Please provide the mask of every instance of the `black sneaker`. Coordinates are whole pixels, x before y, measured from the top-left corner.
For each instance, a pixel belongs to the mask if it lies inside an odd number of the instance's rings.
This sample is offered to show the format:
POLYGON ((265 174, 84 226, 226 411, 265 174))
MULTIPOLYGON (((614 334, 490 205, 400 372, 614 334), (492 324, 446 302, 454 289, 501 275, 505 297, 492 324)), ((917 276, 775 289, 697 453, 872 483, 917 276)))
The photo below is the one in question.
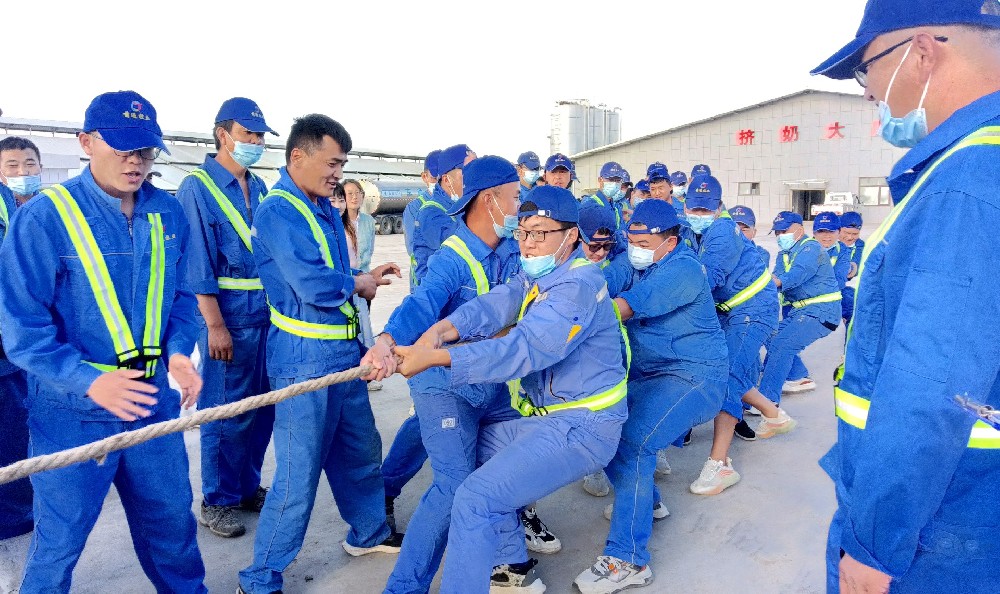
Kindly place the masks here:
POLYGON ((561 550, 561 542, 554 534, 550 532, 545 524, 538 517, 534 507, 527 507, 520 514, 522 525, 524 526, 527 548, 534 552, 549 554, 555 553, 561 550))
POLYGON ((201 511, 197 519, 201 525, 207 527, 213 533, 219 536, 227 538, 232 538, 240 536, 245 533, 246 529, 242 522, 240 522, 235 513, 235 508, 226 506, 207 506, 202 501, 201 511))
POLYGON ((683 446, 687 446, 691 444, 692 438, 692 433, 693 429, 687 432, 683 440, 683 446))
POLYGON ((387 524, 392 532, 396 534, 396 523, 394 515, 394 497, 385 496, 385 511, 387 524))
POLYGON ((260 513, 263 508, 268 490, 266 487, 259 486, 253 496, 249 498, 241 500, 239 507, 240 510, 256 513, 260 513))
POLYGON ((740 420, 736 426, 734 431, 737 436, 746 441, 755 441, 757 438, 755 431, 747 424, 745 420, 740 420))
POLYGON ((386 540, 372 547, 356 547, 344 541, 342 543, 344 550, 349 554, 356 557, 378 552, 391 553, 399 553, 404 535, 405 534, 393 532, 386 540))
POLYGON ((543 593, 546 588, 538 576, 534 568, 538 561, 531 557, 527 562, 514 564, 505 564, 494 567, 491 577, 490 586, 492 592, 494 588, 510 588, 509 592, 528 593, 543 593))

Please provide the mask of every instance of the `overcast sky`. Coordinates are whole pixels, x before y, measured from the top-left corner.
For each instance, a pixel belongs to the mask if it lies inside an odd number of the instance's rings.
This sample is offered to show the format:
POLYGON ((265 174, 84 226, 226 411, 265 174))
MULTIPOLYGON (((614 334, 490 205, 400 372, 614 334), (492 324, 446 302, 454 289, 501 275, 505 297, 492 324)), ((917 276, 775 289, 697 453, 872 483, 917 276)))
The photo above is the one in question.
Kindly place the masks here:
POLYGON ((334 1, 231 2, 175 0, 145 2, 7 0, 0 9, 0 43, 3 66, 0 101, 5 117, 81 121, 88 102, 101 91, 135 89, 154 105, 164 130, 209 132, 220 102, 238 94, 257 100, 271 126, 285 135, 295 116, 321 111, 345 124, 358 147, 423 154, 432 149, 465 142, 478 152, 513 157, 525 149, 548 154, 549 117, 557 100, 584 99, 621 108, 624 140, 809 88, 861 93, 856 83, 809 76, 808 71, 853 38, 863 11, 865 0, 818 3, 799 0, 659 2, 647 1, 418 2, 334 1))

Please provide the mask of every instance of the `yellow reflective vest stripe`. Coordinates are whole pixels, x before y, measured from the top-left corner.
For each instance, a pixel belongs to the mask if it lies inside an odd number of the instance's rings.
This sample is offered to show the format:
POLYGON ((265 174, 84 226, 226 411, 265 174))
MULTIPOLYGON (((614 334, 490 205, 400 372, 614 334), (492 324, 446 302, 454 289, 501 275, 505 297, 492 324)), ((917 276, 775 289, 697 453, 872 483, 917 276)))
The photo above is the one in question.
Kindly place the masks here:
MULTIPOLYGON (((228 198, 224 194, 207 172, 201 169, 195 169, 188 175, 201 181, 209 191, 247 249, 252 253, 251 232, 250 228, 228 198)), ((227 277, 219 277, 217 281, 220 289, 229 290, 263 290, 259 278, 247 279, 239 279, 227 277)))
POLYGON ((764 272, 751 284, 723 303, 715 305, 721 312, 727 313, 736 307, 748 301, 763 290, 771 281, 771 272, 765 268, 764 272))
POLYGON ((477 295, 482 295, 489 292, 490 288, 488 280, 484 269, 481 263, 475 259, 467 245, 461 238, 456 235, 452 235, 441 244, 451 249, 461 258, 466 262, 476 284, 477 295))

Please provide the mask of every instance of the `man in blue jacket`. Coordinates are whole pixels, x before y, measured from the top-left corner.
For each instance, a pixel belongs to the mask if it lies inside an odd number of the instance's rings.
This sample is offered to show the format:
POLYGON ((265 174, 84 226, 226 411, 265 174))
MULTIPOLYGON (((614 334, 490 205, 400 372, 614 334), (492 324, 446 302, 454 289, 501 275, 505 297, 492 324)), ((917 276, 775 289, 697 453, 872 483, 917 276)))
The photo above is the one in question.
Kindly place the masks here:
POLYGON ((756 225, 756 219, 754 211, 749 207, 741 205, 736 205, 728 210, 732 219, 738 226, 743 234, 751 243, 756 249, 760 257, 764 262, 766 267, 770 270, 770 253, 761 246, 757 245, 754 241, 757 232, 756 225))
POLYGON ((427 186, 427 190, 420 190, 416 199, 407 204, 402 215, 404 232, 404 241, 410 264, 410 272, 409 276, 411 293, 417 284, 416 275, 416 262, 413 245, 416 232, 416 220, 418 211, 431 200, 438 182, 438 174, 436 162, 441 150, 433 150, 425 157, 424 168, 421 174, 421 181, 427 186))
POLYGON ((602 207, 609 209, 615 219, 615 230, 620 229, 623 222, 623 212, 625 194, 622 184, 626 174, 624 169, 616 162, 612 161, 604 164, 600 171, 598 181, 599 190, 594 194, 584 198, 584 201, 591 201, 602 207))
MULTIPOLYGON (((144 181, 153 161, 165 147, 152 104, 133 91, 100 94, 88 107, 79 143, 91 162, 80 175, 48 189, 21 208, 0 249, 0 266, 5 272, 0 288, 0 321, 5 349, 12 362, 28 373, 28 420, 32 455, 50 454, 175 417, 196 402, 202 383, 189 357, 197 338, 196 301, 184 278, 190 230, 181 207, 173 197, 144 181), (168 371, 181 386, 180 396, 168 385, 168 371)), ((113 483, 122 500, 140 565, 158 592, 204 593, 204 567, 198 550, 186 451, 182 434, 175 433, 107 455, 100 465, 93 460, 31 476, 35 497, 35 530, 20 592, 69 592, 73 570, 113 483)))
POLYGON ((859 276, 856 304, 836 397, 839 441, 822 462, 836 485, 838 509, 831 524, 827 558, 829 592, 996 592, 996 562, 1000 554, 1000 433, 988 407, 1000 408, 1000 301, 996 296, 996 263, 1000 255, 995 235, 1000 225, 1000 201, 996 181, 1000 175, 1000 43, 1000 6, 996 1, 954 0, 947 2, 882 0, 869 2, 855 39, 813 71, 837 79, 855 78, 881 110, 880 136, 894 146, 911 148, 892 169, 887 181, 896 207, 867 242, 859 276), (975 410, 957 404, 956 395, 973 402, 975 410))
POLYGON ((433 193, 419 208, 415 217, 413 243, 414 272, 412 276, 417 284, 421 283, 426 271, 428 258, 440 248, 443 241, 453 233, 455 226, 455 219, 448 214, 456 202, 461 198, 463 190, 463 168, 477 156, 467 145, 459 144, 442 150, 434 162, 438 179, 433 193))
POLYGON ((516 165, 519 178, 519 200, 524 201, 526 195, 534 186, 541 174, 540 168, 541 164, 538 155, 532 151, 528 151, 519 155, 516 165))
MULTIPOLYGON (((237 96, 223 103, 215 119, 214 137, 217 153, 207 155, 203 164, 183 180, 176 195, 185 210, 192 233, 186 278, 198 300, 200 330, 199 343, 205 385, 201 401, 202 408, 224 405, 269 391, 265 365, 268 307, 252 252, 250 231, 256 211, 267 190, 263 180, 248 170, 264 153, 264 133, 274 132, 266 123, 259 107, 251 100, 237 96)), ((261 469, 273 426, 273 406, 202 426, 200 435, 203 497, 199 522, 221 537, 237 537, 246 531, 236 511, 260 512, 267 490, 261 486, 261 469)))
MULTIPOLYGON (((349 299, 354 294, 373 299, 378 285, 390 282, 383 275, 400 272, 393 262, 377 267, 369 274, 351 269, 343 225, 328 199, 340 177, 353 141, 342 125, 323 114, 311 114, 295 120, 286 143, 286 167, 281 168, 279 180, 260 204, 252 230, 254 259, 268 298, 271 325, 267 337, 267 370, 272 390, 358 366, 363 348, 358 338, 358 316, 349 299)), ((402 537, 389 528, 384 511, 384 490, 380 470, 381 444, 364 381, 354 379, 291 398, 275 405, 274 437, 276 466, 272 487, 266 498, 257 527, 252 564, 239 573, 240 591, 249 594, 271 593, 282 590, 282 573, 302 547, 321 472, 325 474, 341 515, 351 528, 342 546, 353 557, 375 552, 398 553, 402 537)))
MULTIPOLYGON (((849 211, 841 215, 840 241, 846 249, 851 263, 847 278, 849 282, 855 279, 860 268, 861 260, 865 246, 865 242, 859 238, 863 224, 863 219, 860 213, 853 211, 849 211)), ((849 325, 853 316, 855 293, 855 287, 848 285, 842 289, 842 314, 845 326, 849 325)))

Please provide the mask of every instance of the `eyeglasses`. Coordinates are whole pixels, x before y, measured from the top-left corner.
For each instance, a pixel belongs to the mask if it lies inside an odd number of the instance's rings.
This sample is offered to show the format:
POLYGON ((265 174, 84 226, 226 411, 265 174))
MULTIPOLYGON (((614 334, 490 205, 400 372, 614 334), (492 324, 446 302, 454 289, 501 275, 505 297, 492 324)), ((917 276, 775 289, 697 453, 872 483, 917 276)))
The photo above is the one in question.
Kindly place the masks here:
POLYGON ((587 244, 585 244, 588 250, 592 253, 596 253, 600 251, 610 251, 615 246, 616 242, 612 241, 606 241, 602 242, 594 242, 587 244))
MULTIPOLYGON (((853 71, 854 78, 862 87, 867 88, 867 75, 869 67, 878 60, 888 55, 897 49, 911 42, 915 38, 911 36, 879 53, 858 65, 853 71)), ((939 42, 947 42, 949 37, 943 36, 935 36, 934 39, 939 42)))
MULTIPOLYGON (((122 158, 127 158, 138 154, 143 160, 150 161, 154 161, 160 154, 162 150, 158 147, 147 147, 130 151, 121 151, 109 146, 116 155, 122 158)), ((99 133, 94 132, 90 135, 96 138, 107 144, 107 140, 106 142, 99 133)))
POLYGON ((554 233, 561 233, 567 231, 567 229, 544 230, 528 231, 517 229, 513 231, 514 240, 523 241, 529 238, 535 242, 543 242, 547 234, 554 233))

